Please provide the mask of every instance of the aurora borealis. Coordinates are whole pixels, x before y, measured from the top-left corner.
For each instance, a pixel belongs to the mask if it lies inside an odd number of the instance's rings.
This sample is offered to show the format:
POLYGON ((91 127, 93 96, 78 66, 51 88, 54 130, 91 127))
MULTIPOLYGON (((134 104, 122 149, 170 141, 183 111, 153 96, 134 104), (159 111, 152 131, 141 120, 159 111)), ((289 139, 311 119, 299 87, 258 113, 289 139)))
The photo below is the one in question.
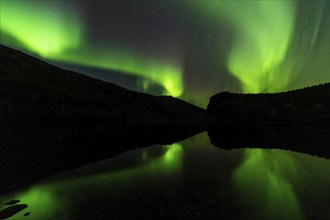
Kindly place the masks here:
POLYGON ((158 95, 165 94, 181 98, 204 107, 207 103, 210 96, 220 91, 228 90, 235 92, 275 92, 288 90, 329 81, 329 1, 323 1, 164 1, 34 1, 13 1, 1 0, 1 43, 25 51, 62 66, 72 65, 72 68, 79 66, 79 70, 88 68, 88 75, 115 83, 125 87, 158 95), (111 79, 114 73, 124 76, 120 82, 111 79), (108 77, 98 75, 98 69, 107 70, 108 77))
POLYGON ((29 51, 46 58, 52 58, 66 50, 75 49, 80 45, 81 25, 78 19, 78 16, 71 12, 70 8, 64 8, 50 1, 46 3, 38 2, 31 2, 31 4, 23 1, 1 1, 1 35, 2 33, 1 41, 12 43, 6 36, 10 36, 15 39, 21 44, 20 46, 25 48, 29 51), (48 9, 52 7, 52 11, 48 9))
MULTIPOLYGON (((274 82, 275 74, 282 74, 278 69, 286 54, 294 29, 294 24, 295 10, 293 1, 250 1, 248 2, 237 2, 229 5, 235 9, 229 11, 224 6, 228 3, 224 3, 219 5, 209 4, 210 10, 216 10, 217 15, 229 21, 234 28, 233 44, 228 57, 228 70, 233 74, 241 81, 244 92, 258 92, 266 90, 275 90, 277 83, 274 82), (267 88, 270 83, 274 83, 271 88, 267 88)), ((286 83, 285 79, 282 83, 286 83)))
MULTIPOLYGON (((103 218, 118 219, 266 219, 318 219, 330 217, 330 159, 311 155, 329 143, 328 108, 321 99, 303 97, 302 103, 313 103, 309 109, 290 100, 296 100, 295 96, 284 96, 276 101, 285 111, 267 104, 267 98, 258 105, 245 105, 244 100, 217 106, 222 111, 204 111, 172 100, 133 93, 99 82, 76 75, 77 80, 71 78, 71 72, 50 69, 45 80, 38 81, 48 69, 32 62, 31 70, 17 74, 31 61, 4 49, 0 66, 8 72, 1 83, 6 94, 0 102, 0 115, 9 119, 0 129, 3 162, 0 171, 6 179, 0 184, 0 191, 8 194, 0 196, 0 213, 9 207, 6 202, 16 198, 29 207, 12 218, 16 219, 28 213, 32 219, 94 219, 103 218), (297 112, 303 116, 309 112, 318 116, 314 122, 312 115, 301 121, 289 117, 297 112), (215 116, 226 111, 234 116, 222 121, 215 116), (270 121, 263 121, 263 115, 272 117, 270 121), (247 117, 240 117, 239 112, 248 112, 247 117), (206 132, 186 138, 202 130, 206 132), (242 118, 246 122, 239 128, 242 118), (11 79, 11 72, 17 78, 11 79), (187 118, 180 118, 186 112, 187 118)), ((330 33, 330 1, 268 0, 200 0, 196 1, 144 0, 140 1, 106 0, 0 0, 0 43, 22 51, 52 64, 130 89, 155 95, 171 95, 205 108, 211 96, 222 91, 250 93, 287 91, 330 81, 330 33)))

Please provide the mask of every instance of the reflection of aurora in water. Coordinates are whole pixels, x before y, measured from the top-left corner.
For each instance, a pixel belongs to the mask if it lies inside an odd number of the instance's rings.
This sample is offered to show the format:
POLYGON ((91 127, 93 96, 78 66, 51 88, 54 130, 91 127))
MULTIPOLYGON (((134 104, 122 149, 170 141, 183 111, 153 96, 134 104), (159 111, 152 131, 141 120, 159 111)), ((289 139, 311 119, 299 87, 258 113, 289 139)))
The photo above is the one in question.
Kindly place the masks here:
POLYGON ((310 219, 306 215, 304 208, 309 207, 305 205, 309 203, 318 206, 327 207, 327 202, 320 198, 312 198, 307 194, 318 194, 314 189, 320 184, 324 183, 330 185, 330 170, 329 161, 324 159, 316 160, 312 157, 297 153, 281 150, 248 149, 244 151, 244 159, 240 166, 233 172, 232 178, 237 194, 241 197, 239 203, 245 204, 248 209, 255 206, 260 206, 260 208, 257 219, 265 219, 268 215, 267 219, 310 219), (311 198, 313 202, 309 201, 311 198))
POLYGON ((301 209, 292 184, 295 184, 289 180, 295 178, 302 178, 298 168, 297 161, 284 151, 276 150, 260 150, 245 150, 245 155, 246 159, 244 161, 233 174, 233 180, 240 196, 245 195, 244 203, 251 205, 251 203, 256 203, 263 207, 260 208, 260 219, 264 219, 267 216, 273 216, 277 219, 303 219, 302 211, 301 209))
MULTIPOLYGON (((131 151, 111 159, 102 161, 65 173, 51 177, 20 192, 14 197, 29 205, 25 212, 30 211, 34 219, 45 219, 54 216, 61 219, 72 219, 76 215, 83 214, 91 209, 94 213, 106 211, 114 205, 119 203, 124 212, 131 211, 126 209, 125 204, 130 203, 137 207, 145 201, 147 205, 154 204, 175 204, 179 207, 188 207, 188 214, 198 208, 202 212, 205 207, 208 212, 223 215, 231 210, 237 210, 238 216, 242 217, 251 216, 255 219, 309 219, 321 216, 327 216, 329 190, 330 178, 329 173, 330 161, 307 155, 280 150, 267 150, 255 149, 224 151, 210 145, 206 132, 169 146, 157 146, 131 151), (224 200, 228 209, 223 209, 224 200)), ((3 202, 12 199, 11 195, 0 198, 3 202)), ((167 212, 178 211, 167 207, 161 207, 167 212)), ((156 211, 147 209, 142 212, 149 212, 156 211)), ((16 216, 23 216, 24 211, 16 216)))
MULTIPOLYGON (((163 180, 172 176, 180 174, 182 170, 182 163, 183 149, 180 144, 173 144, 160 147, 156 146, 163 154, 157 157, 150 154, 148 150, 142 149, 136 152, 137 165, 133 167, 113 172, 106 172, 95 174, 91 173, 90 175, 71 179, 70 177, 61 181, 47 181, 44 183, 37 184, 17 195, 22 203, 28 204, 28 209, 32 214, 34 219, 48 219, 52 216, 56 216, 56 210, 61 209, 61 211, 68 212, 72 211, 75 201, 69 201, 65 198, 61 198, 61 191, 67 191, 74 192, 76 199, 82 191, 87 190, 93 191, 87 187, 92 186, 98 190, 102 189, 104 192, 109 191, 121 190, 127 188, 129 189, 131 184, 140 184, 140 182, 151 177, 156 179, 163 180), (62 207, 64 203, 66 207, 62 207)), ((67 219, 66 214, 62 214, 57 218, 67 219)), ((16 215, 8 219, 13 219, 17 218, 17 215, 16 215)), ((0 204, 0 209, 4 208, 3 204, 0 204)))

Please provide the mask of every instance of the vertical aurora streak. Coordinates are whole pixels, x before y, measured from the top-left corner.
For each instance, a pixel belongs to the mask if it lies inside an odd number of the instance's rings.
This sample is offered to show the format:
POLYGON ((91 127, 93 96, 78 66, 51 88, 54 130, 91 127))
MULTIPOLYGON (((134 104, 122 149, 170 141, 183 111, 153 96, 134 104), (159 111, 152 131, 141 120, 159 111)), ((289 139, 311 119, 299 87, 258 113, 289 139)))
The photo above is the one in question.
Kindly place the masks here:
POLYGON ((244 92, 260 92, 277 91, 285 89, 288 84, 288 77, 290 73, 281 68, 282 63, 286 56, 291 40, 294 29, 295 19, 295 3, 292 1, 258 1, 254 2, 248 2, 248 5, 241 3, 239 9, 235 10, 236 14, 230 13, 230 18, 237 30, 232 48, 228 60, 228 67, 230 72, 240 79, 244 92), (247 7, 251 7, 253 11, 249 11, 247 7))
POLYGON ((241 1, 237 2, 221 1, 210 1, 199 6, 210 14, 207 15, 214 18, 220 25, 224 22, 232 26, 233 36, 231 48, 227 57, 227 67, 230 73, 234 75, 241 82, 242 92, 261 92, 276 91, 287 88, 286 87, 292 74, 284 69, 286 68, 291 70, 290 66, 282 67, 283 61, 288 58, 286 57, 292 38, 295 26, 296 9, 296 5, 294 1, 241 1))
MULTIPOLYGON (((245 93, 276 92, 288 90, 320 83, 329 82, 330 78, 329 67, 329 15, 327 14, 329 10, 329 2, 323 1, 206 1, 193 4, 186 4, 200 14, 204 22, 213 23, 214 29, 224 30, 222 28, 228 26, 232 35, 231 41, 226 43, 230 45, 228 50, 219 53, 227 53, 227 55, 218 58, 218 63, 224 62, 223 57, 226 57, 226 60, 228 72, 238 79, 241 85, 241 91, 245 93)), ((220 44, 219 52, 225 48, 220 44)))

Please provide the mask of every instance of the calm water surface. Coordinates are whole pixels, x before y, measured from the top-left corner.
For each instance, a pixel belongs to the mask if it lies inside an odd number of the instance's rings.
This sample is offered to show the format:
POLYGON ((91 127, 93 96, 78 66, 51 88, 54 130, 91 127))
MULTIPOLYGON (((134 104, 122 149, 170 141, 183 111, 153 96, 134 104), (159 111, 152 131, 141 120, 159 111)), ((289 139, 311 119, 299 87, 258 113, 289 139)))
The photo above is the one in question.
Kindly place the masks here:
POLYGON ((127 152, 118 156, 50 177, 21 190, 1 197, 0 202, 0 210, 5 207, 4 203, 12 199, 20 199, 22 204, 28 204, 27 208, 8 219, 32 219, 36 220, 55 219, 228 219, 330 219, 330 160, 294 152, 281 150, 251 149, 243 149, 226 151, 210 145, 206 131, 183 141, 166 146, 157 145, 127 152), (23 216, 28 212, 29 216, 23 216))

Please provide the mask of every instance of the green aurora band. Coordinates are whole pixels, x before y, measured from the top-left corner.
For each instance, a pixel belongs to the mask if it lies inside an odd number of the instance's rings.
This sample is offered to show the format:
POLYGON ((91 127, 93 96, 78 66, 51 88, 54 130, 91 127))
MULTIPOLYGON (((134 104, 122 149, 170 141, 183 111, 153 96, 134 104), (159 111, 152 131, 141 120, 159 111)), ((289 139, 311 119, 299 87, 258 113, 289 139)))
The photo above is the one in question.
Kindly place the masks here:
POLYGON ((207 1, 194 3, 193 7, 196 11, 201 13, 205 22, 215 22, 215 28, 228 25, 232 29, 233 35, 230 49, 227 56, 227 65, 228 71, 240 81, 242 92, 247 93, 270 92, 276 92, 314 84, 322 83, 330 80, 329 75, 329 51, 326 47, 329 43, 329 27, 327 18, 324 16, 330 4, 325 1, 305 1, 301 2, 297 1, 207 1), (298 83, 294 82, 295 79, 299 79, 298 83))
POLYGON ((28 51, 37 53, 39 55, 46 58, 59 54, 66 50, 75 49, 81 44, 81 37, 82 28, 79 21, 79 16, 74 11, 59 7, 56 3, 49 2, 45 3, 31 1, 29 3, 21 1, 1 1, 1 43, 3 40, 5 44, 7 39, 3 39, 4 34, 11 36, 23 46, 28 51), (61 14, 57 12, 61 10, 61 14))
MULTIPOLYGON (((151 92, 150 87, 155 84, 161 86, 163 95, 170 95, 183 98, 188 101, 205 107, 209 96, 223 89, 236 91, 235 85, 226 87, 226 78, 228 73, 239 81, 241 92, 277 92, 322 83, 329 80, 329 51, 327 45, 329 41, 329 25, 328 16, 329 2, 325 1, 199 1, 179 3, 163 3, 172 6, 180 6, 181 13, 185 14, 187 30, 196 28, 202 30, 207 36, 213 30, 221 35, 231 36, 228 41, 216 43, 219 35, 215 34, 216 38, 205 39, 204 41, 193 41, 189 47, 204 48, 209 43, 213 43, 217 54, 205 49, 206 54, 192 50, 187 52, 185 46, 180 44, 182 54, 178 54, 178 48, 174 49, 171 55, 160 52, 159 56, 147 55, 139 52, 132 42, 96 42, 89 37, 93 31, 87 24, 87 17, 77 5, 69 1, 13 1, 1 0, 1 17, 0 22, 1 36, 0 42, 9 46, 30 52, 47 60, 83 66, 106 69, 119 72, 125 74, 137 76, 142 79, 136 86, 147 92, 151 92), (199 70, 201 56, 206 57, 211 54, 208 64, 212 66, 210 71, 205 73, 211 83, 206 86, 201 79, 201 73, 191 74, 191 70, 199 70), (191 53, 191 69, 184 67, 185 53, 191 53), (192 23, 192 14, 196 15, 200 14, 198 22, 192 23), (184 79, 184 73, 188 75, 189 79, 184 79), (225 30, 225 34, 216 30, 225 30), (206 23, 208 28, 202 28, 206 23), (189 82, 194 82, 191 88, 189 82), (222 44, 229 44, 225 48, 222 44), (219 86, 220 81, 224 82, 219 86)), ((186 41, 192 40, 187 37, 186 41)))
POLYGON ((71 7, 64 7, 58 3, 49 1, 45 2, 35 1, 1 1, 1 43, 7 44, 11 46, 23 49, 49 60, 58 61, 118 71, 124 74, 129 74, 139 76, 145 78, 144 89, 147 89, 150 82, 160 85, 164 90, 163 94, 178 97, 183 93, 182 71, 180 67, 169 62, 160 61, 149 57, 144 57, 125 47, 119 48, 91 48, 87 47, 83 37, 86 32, 83 27, 82 22, 82 17, 79 13, 75 13, 74 8, 67 10, 71 7))
POLYGON ((148 86, 152 82, 162 86, 164 89, 163 95, 171 95, 178 98, 183 92, 183 85, 181 72, 180 68, 175 66, 170 63, 160 62, 151 58, 141 58, 141 56, 131 51, 129 54, 126 50, 122 52, 118 49, 111 53, 111 49, 105 50, 98 49, 94 51, 90 50, 85 52, 81 51, 73 54, 67 53, 59 54, 51 58, 54 60, 68 62, 75 64, 80 64, 88 66, 119 71, 125 74, 130 74, 139 76, 144 78, 143 89, 147 92, 148 86), (89 55, 93 53, 93 57, 89 55))

